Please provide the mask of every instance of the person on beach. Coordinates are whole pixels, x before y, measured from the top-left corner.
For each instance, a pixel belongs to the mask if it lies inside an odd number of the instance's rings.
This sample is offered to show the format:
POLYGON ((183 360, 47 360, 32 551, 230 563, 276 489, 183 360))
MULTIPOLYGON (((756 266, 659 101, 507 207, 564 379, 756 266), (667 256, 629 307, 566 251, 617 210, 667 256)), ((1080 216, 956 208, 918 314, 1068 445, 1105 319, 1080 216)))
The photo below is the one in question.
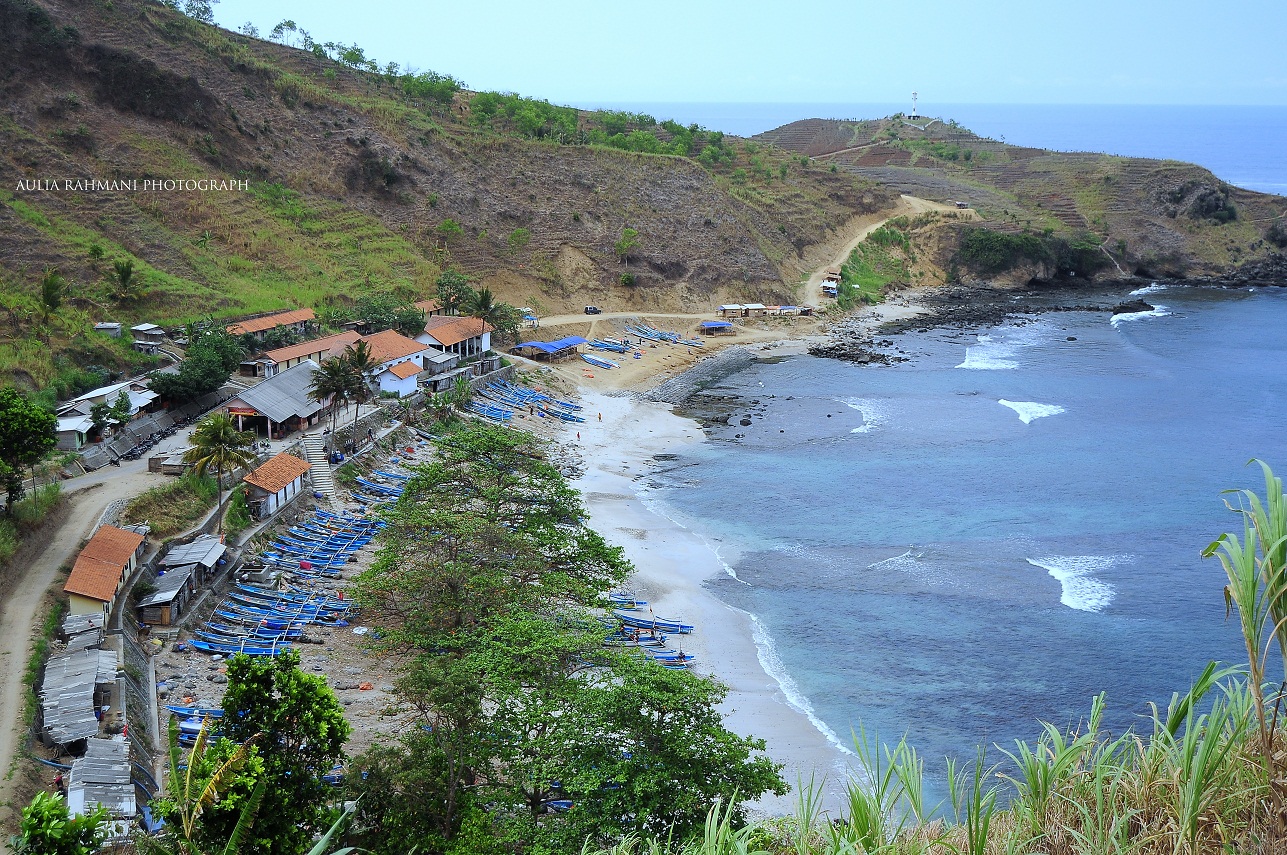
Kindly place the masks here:
POLYGON ((598 421, 601 422, 602 422, 602 414, 600 413, 598 413, 598 421))

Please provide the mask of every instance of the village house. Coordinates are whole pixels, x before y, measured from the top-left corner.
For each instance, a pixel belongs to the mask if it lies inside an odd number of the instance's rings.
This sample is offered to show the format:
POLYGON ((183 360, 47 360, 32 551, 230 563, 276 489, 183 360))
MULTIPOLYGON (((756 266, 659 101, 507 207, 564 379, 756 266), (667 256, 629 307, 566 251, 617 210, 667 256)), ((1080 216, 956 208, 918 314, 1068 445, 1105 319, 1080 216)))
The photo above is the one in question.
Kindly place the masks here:
POLYGON ((347 331, 336 334, 267 351, 258 358, 242 362, 239 371, 241 375, 251 377, 260 376, 271 378, 304 362, 310 360, 318 365, 343 355, 347 348, 356 343, 360 337, 357 332, 347 331))
POLYGON ((169 626, 178 621, 186 611, 188 603, 217 576, 227 549, 221 538, 203 533, 189 543, 172 547, 165 556, 157 561, 158 573, 154 590, 137 604, 136 613, 139 622, 151 625, 169 626))
POLYGON ((121 587, 137 567, 143 553, 144 537, 141 533, 103 524, 94 534, 78 556, 63 590, 70 596, 70 614, 109 614, 121 587))
POLYGON ((304 489, 304 477, 310 469, 310 463, 284 452, 275 456, 243 478, 248 487, 247 503, 253 517, 258 520, 266 519, 289 502, 304 489))
POLYGON ((252 430, 259 434, 273 438, 281 438, 291 432, 309 427, 317 423, 330 401, 318 402, 311 397, 312 376, 319 368, 316 362, 306 360, 256 385, 242 391, 225 405, 226 412, 237 419, 238 430, 252 430))
POLYGON ((491 334, 494 330, 493 326, 475 318, 444 316, 432 316, 426 318, 425 331, 416 336, 416 341, 454 354, 463 359, 471 358, 487 352, 491 347, 491 334))
POLYGON ((306 308, 266 315, 229 324, 226 329, 228 333, 239 336, 250 335, 259 341, 263 341, 269 331, 279 326, 299 335, 306 334, 310 323, 316 319, 314 310, 306 308))
POLYGON ((414 392, 416 384, 415 378, 423 367, 425 359, 432 355, 433 348, 390 330, 361 337, 369 349, 372 359, 379 366, 372 373, 382 393, 398 394, 400 397, 414 392), (413 365, 416 371, 412 374, 406 363, 413 365), (394 371, 400 365, 404 366, 394 371))

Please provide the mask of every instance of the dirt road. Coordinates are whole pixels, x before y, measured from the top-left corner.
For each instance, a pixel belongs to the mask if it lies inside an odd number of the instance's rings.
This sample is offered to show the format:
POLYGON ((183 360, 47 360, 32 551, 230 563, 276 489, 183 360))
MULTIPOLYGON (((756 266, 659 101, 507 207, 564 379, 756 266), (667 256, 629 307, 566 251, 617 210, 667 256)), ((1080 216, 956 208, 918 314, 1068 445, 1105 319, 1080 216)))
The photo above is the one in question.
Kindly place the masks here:
POLYGON ((48 545, 25 567, 15 567, 15 577, 0 609, 0 767, 7 776, 0 785, 0 823, 8 825, 14 823, 16 811, 9 804, 13 778, 7 775, 26 737, 21 719, 25 694, 23 675, 32 648, 35 622, 42 616, 37 613, 47 591, 58 577, 60 568, 73 560, 83 540, 88 537, 104 509, 114 500, 131 497, 164 481, 164 476, 147 472, 143 460, 127 467, 108 467, 67 483, 69 509, 56 529, 40 532, 39 537, 48 545))

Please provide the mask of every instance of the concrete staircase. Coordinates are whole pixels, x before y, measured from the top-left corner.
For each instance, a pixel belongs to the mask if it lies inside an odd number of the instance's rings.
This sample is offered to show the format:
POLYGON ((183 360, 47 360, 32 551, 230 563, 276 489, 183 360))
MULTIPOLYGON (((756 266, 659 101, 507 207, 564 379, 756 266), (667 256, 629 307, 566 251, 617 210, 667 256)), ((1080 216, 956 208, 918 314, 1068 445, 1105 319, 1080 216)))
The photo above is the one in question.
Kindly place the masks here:
POLYGON ((337 495, 337 489, 331 474, 330 464, 323 446, 320 442, 314 439, 303 439, 302 445, 305 458, 311 465, 310 474, 313 490, 323 495, 329 502, 334 503, 337 495))

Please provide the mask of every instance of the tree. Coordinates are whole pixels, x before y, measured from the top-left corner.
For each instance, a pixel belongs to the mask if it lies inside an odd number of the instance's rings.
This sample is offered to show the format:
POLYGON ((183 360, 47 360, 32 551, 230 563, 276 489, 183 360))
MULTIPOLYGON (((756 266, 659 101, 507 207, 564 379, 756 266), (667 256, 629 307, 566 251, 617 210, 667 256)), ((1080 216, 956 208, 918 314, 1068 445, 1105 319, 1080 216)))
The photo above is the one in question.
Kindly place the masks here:
POLYGON ((469 316, 479 320, 480 338, 486 331, 486 325, 490 323, 495 326, 493 322, 501 318, 503 314, 502 304, 496 301, 490 289, 482 288, 471 297, 462 307, 469 316))
POLYGON ((716 708, 725 695, 722 685, 602 648, 602 629, 587 610, 630 570, 620 551, 584 525, 581 499, 541 455, 531 437, 498 426, 470 425, 438 441, 439 459, 420 468, 389 515, 385 543, 372 569, 358 577, 356 592, 380 626, 381 644, 410 658, 396 687, 424 727, 407 737, 400 753, 374 751, 355 760, 354 792, 364 794, 363 820, 397 840, 449 841, 448 852, 468 836, 470 851, 494 851, 488 830, 494 824, 505 838, 526 841, 534 851, 577 851, 589 835, 595 841, 668 828, 696 829, 717 798, 749 798, 786 789, 773 763, 761 755, 763 743, 724 730, 716 708), (579 807, 563 817, 544 813, 549 799, 572 797, 579 807), (479 821, 482 804, 493 814, 479 821))
POLYGON ((66 291, 66 281, 54 267, 46 267, 41 279, 41 302, 44 313, 45 324, 48 324, 51 315, 57 312, 61 305, 66 291))
POLYGON ((520 227, 513 230, 508 236, 507 241, 509 249, 514 252, 518 252, 527 246, 530 241, 531 234, 529 229, 520 227))
POLYGON ((360 407, 372 397, 371 382, 372 376, 379 366, 366 341, 361 340, 347 347, 342 358, 348 364, 353 382, 350 393, 356 403, 354 423, 355 428, 360 415, 360 407))
POLYGON ((621 237, 614 245, 614 250, 617 255, 622 258, 626 270, 628 270, 629 253, 639 246, 639 234, 636 229, 628 227, 624 227, 622 231, 621 237))
POLYGON ((113 262, 113 298, 119 302, 129 302, 142 298, 142 291, 135 276, 133 260, 126 259, 113 262))
POLYGON ((439 300, 445 312, 454 316, 471 298, 474 293, 466 276, 452 269, 447 269, 436 279, 436 289, 439 300))
POLYGON ((151 855, 201 855, 218 852, 224 855, 234 855, 254 822, 266 788, 262 776, 262 761, 258 758, 257 735, 240 745, 225 738, 213 739, 205 720, 193 745, 186 755, 180 751, 177 720, 171 719, 169 734, 169 779, 167 795, 152 802, 155 812, 166 824, 158 837, 139 838, 140 850, 151 855), (206 812, 220 809, 229 814, 236 813, 237 820, 226 842, 212 839, 202 820, 206 812))
POLYGON ((54 414, 25 397, 12 387, 0 388, 0 475, 6 487, 6 514, 14 501, 22 497, 23 489, 23 470, 37 464, 56 444, 55 432, 57 419, 54 414))
POLYGON ((336 428, 336 412, 338 405, 342 402, 347 406, 356 384, 352 367, 347 360, 342 358, 324 361, 313 376, 309 391, 310 398, 320 403, 330 400, 331 411, 332 435, 336 428))
POLYGON ((296 23, 292 20, 287 19, 280 22, 271 30, 269 38, 274 41, 289 45, 291 44, 291 36, 298 31, 296 23))
POLYGON ((186 332, 189 343, 184 359, 176 374, 154 374, 149 381, 149 388, 177 405, 187 403, 219 389, 237 367, 244 353, 240 339, 228 333, 224 326, 209 320, 199 324, 195 323, 187 325, 186 332))
POLYGON ((101 401, 91 406, 90 417, 93 427, 100 435, 112 421, 111 413, 112 409, 105 401, 101 401))
MULTIPOLYGON (((328 807, 332 790, 322 779, 339 759, 351 729, 344 717, 343 707, 322 677, 301 672, 298 653, 289 652, 273 657, 249 657, 238 654, 228 661, 228 686, 223 701, 225 734, 233 743, 243 743, 261 733, 258 744, 266 790, 254 825, 240 853, 297 853, 306 850, 311 837, 327 828, 334 819, 328 807)), ((234 824, 234 816, 222 813, 210 826, 226 840, 234 824)))
POLYGON ((463 233, 463 229, 459 222, 451 218, 446 218, 437 226, 437 230, 442 236, 445 242, 463 233))
POLYGON ((117 398, 109 410, 109 416, 114 425, 119 426, 127 424, 131 419, 134 409, 127 389, 122 388, 117 398))
POLYGON ((86 815, 71 816, 64 797, 43 792, 37 793, 29 805, 23 809, 18 834, 10 838, 10 846, 15 855, 92 855, 106 838, 107 810, 101 806, 86 815))
POLYGON ((257 460, 252 450, 256 437, 253 433, 238 431, 232 416, 226 413, 214 413, 198 424, 191 434, 190 441, 193 446, 183 456, 184 463, 194 464, 196 474, 203 478, 212 467, 216 472, 218 495, 216 513, 220 533, 222 533, 223 489, 223 475, 240 467, 248 467, 257 460))

